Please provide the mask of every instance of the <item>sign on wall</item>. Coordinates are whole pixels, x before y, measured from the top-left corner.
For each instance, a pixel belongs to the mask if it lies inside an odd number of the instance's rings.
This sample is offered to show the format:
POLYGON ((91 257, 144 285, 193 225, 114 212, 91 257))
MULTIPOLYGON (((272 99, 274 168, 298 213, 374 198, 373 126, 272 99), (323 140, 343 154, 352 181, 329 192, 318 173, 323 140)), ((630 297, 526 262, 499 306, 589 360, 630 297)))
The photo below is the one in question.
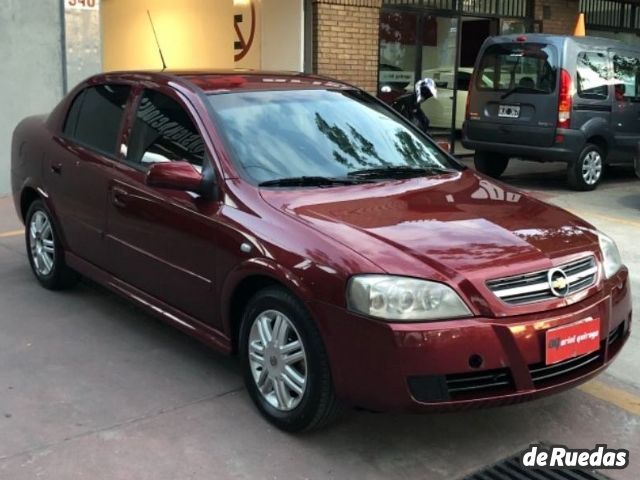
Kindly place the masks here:
POLYGON ((65 0, 65 10, 99 10, 99 0, 65 0))
POLYGON ((262 34, 261 23, 261 12, 262 6, 260 1, 256 0, 243 0, 245 1, 234 0, 234 31, 235 35, 234 42, 234 54, 235 66, 239 68, 258 69, 262 68, 261 55, 261 38, 262 34))

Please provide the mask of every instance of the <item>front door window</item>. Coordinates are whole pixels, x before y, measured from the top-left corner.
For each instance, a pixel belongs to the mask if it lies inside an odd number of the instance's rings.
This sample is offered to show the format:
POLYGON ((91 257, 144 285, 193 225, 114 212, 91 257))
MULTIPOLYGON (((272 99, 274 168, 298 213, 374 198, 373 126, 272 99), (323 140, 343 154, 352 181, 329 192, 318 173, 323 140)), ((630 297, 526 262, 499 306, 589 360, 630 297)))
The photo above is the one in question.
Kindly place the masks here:
POLYGON ((198 170, 202 169, 205 148, 203 140, 192 120, 182 106, 175 100, 159 92, 148 90, 142 96, 136 116, 129 143, 127 154, 127 163, 145 169, 157 162, 186 161, 195 166, 198 170))

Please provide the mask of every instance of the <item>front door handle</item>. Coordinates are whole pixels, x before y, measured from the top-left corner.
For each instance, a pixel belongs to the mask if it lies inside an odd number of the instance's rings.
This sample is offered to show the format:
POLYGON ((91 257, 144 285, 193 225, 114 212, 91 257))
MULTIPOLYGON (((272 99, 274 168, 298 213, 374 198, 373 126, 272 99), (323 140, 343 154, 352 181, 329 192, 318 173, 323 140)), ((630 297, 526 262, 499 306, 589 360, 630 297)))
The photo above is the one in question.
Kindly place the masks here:
POLYGON ((50 168, 52 172, 53 173, 59 175, 62 173, 62 163, 53 163, 55 164, 51 164, 50 168))
POLYGON ((120 208, 126 208, 127 204, 128 193, 126 190, 116 187, 112 188, 112 203, 116 206, 120 208))

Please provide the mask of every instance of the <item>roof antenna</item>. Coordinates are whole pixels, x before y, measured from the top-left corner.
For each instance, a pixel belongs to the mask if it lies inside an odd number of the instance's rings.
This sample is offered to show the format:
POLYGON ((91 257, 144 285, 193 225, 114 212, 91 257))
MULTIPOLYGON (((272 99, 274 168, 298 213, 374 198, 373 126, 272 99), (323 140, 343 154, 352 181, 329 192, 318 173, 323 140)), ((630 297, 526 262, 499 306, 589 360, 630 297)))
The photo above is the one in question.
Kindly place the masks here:
POLYGON ((163 72, 165 71, 167 67, 162 50, 158 39, 154 24, 149 10, 147 10, 148 17, 152 28, 156 44, 157 44, 158 50, 162 63, 163 66, 162 71, 163 72))

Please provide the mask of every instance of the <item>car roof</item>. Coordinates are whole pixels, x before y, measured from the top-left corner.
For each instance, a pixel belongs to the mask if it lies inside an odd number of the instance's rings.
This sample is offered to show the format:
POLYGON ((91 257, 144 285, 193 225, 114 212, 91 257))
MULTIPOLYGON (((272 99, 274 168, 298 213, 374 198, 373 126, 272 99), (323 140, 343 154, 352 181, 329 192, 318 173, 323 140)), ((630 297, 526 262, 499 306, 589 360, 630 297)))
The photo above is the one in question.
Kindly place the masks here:
POLYGON ((518 43, 523 42, 532 43, 545 43, 559 45, 566 42, 570 42, 584 46, 607 48, 616 48, 637 49, 637 48, 620 41, 608 38, 589 36, 578 36, 556 35, 540 33, 538 34, 515 34, 490 37, 487 44, 502 43, 518 43))
POLYGON ((224 93, 236 91, 275 90, 315 89, 352 89, 356 88, 346 83, 323 76, 294 72, 274 72, 246 70, 166 70, 162 71, 126 71, 105 73, 95 77, 106 82, 120 78, 132 81, 144 81, 153 80, 159 83, 170 83, 178 78, 199 88, 207 94, 224 93))

